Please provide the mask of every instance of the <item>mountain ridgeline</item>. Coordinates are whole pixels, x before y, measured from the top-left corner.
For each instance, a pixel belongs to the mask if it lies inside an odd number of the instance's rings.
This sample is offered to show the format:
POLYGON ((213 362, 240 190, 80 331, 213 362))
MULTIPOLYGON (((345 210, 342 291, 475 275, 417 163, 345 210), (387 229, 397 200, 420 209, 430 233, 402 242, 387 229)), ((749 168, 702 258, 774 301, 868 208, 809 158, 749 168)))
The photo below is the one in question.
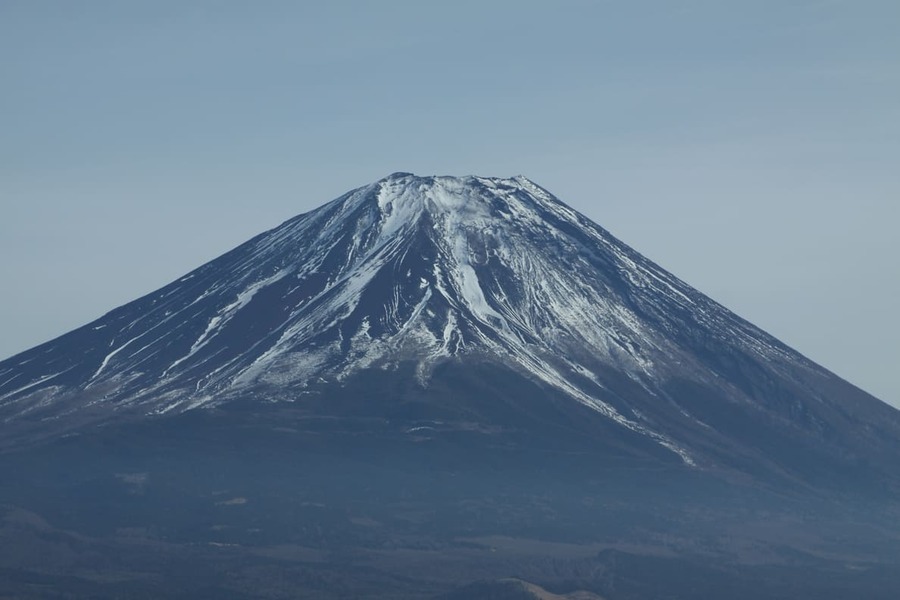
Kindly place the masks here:
MULTIPOLYGON (((757 569, 767 570, 769 598, 800 585, 786 564, 798 565, 805 591, 861 589, 853 574, 868 571, 871 595, 900 590, 881 558, 900 538, 894 530, 873 533, 873 519, 893 515, 900 497, 900 413, 809 360, 668 273, 526 178, 422 177, 398 172, 265 232, 187 275, 68 334, 0 363, 0 473, 17 486, 0 499, 7 512, 5 532, 29 547, 46 547, 45 531, 80 532, 76 538, 55 537, 55 557, 82 543, 104 557, 115 548, 122 585, 96 580, 63 558, 39 585, 58 586, 54 577, 75 577, 88 595, 128 593, 133 565, 121 551, 125 530, 130 548, 182 557, 209 575, 211 595, 244 593, 279 560, 311 598, 385 592, 385 597, 437 597, 468 581, 515 576, 566 592, 625 598, 654 597, 663 588, 677 599, 705 581, 761 593, 757 569), (232 581, 215 569, 253 555, 257 570, 232 581), (644 560, 659 563, 660 589, 635 577, 644 560), (403 579, 404 560, 431 565, 416 579, 403 579), (832 572, 835 561, 853 568, 827 585, 815 572, 832 572), (333 593, 332 576, 350 587, 333 593), (367 568, 348 579, 345 568, 367 568)), ((9 593, 30 595, 36 567, 14 555, 0 559, 10 578, 9 593)), ((146 564, 142 576, 159 595, 176 596, 172 568, 146 564)))

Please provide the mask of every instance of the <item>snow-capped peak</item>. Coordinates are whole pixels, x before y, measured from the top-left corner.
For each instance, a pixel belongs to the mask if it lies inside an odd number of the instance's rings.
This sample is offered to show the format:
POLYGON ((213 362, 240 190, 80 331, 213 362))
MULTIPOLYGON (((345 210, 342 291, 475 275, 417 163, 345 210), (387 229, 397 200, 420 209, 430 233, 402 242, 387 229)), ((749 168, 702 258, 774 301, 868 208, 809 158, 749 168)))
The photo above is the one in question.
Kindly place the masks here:
POLYGON ((692 340, 698 335, 732 345, 759 359, 799 357, 647 260, 526 178, 424 177, 398 172, 272 229, 162 289, 106 315, 98 321, 35 350, 51 358, 35 369, 19 368, 33 358, 27 353, 3 363, 0 373, 0 401, 20 416, 67 398, 83 405, 141 406, 154 414, 222 404, 251 390, 276 400, 371 369, 392 369, 413 364, 420 384, 427 387, 434 368, 446 361, 474 360, 500 363, 599 412, 622 427, 646 436, 691 463, 690 453, 660 431, 641 409, 626 402, 607 383, 611 371, 653 396, 673 376, 715 382, 716 376, 693 351, 692 340))

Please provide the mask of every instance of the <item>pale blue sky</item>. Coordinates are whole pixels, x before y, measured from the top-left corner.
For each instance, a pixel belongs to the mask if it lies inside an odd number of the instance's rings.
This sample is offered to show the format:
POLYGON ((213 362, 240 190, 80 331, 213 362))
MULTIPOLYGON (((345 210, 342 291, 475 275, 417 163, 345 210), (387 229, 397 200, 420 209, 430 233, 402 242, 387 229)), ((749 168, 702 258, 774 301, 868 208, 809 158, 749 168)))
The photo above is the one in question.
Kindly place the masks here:
POLYGON ((527 175, 680 277, 827 367, 885 400, 900 405, 900 316, 900 236, 896 235, 900 193, 900 1, 596 1, 166 2, 1 0, 0 13, 0 358, 54 337, 156 288, 250 237, 350 189, 399 170, 425 174, 527 175))

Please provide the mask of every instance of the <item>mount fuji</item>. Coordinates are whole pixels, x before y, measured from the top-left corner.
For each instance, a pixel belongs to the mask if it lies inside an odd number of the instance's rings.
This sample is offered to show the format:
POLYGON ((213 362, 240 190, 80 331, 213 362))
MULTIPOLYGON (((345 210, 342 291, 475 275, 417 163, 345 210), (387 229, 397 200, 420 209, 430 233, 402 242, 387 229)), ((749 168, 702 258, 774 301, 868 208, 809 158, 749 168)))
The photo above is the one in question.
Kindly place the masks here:
MULTIPOLYGON (((698 552, 747 564, 781 564, 787 546, 817 568, 832 559, 879 572, 873 581, 893 594, 900 582, 880 580, 883 550, 900 546, 897 531, 871 534, 871 515, 893 515, 900 497, 900 413, 811 361, 673 276, 525 177, 426 177, 397 172, 267 231, 158 290, 50 342, 0 362, 0 473, 18 487, 1 499, 21 543, 39 544, 21 519, 91 538, 98 545, 120 548, 125 529, 159 552, 185 552, 186 543, 259 560, 290 543, 308 565, 329 563, 319 553, 363 552, 373 573, 398 577, 384 544, 410 552, 426 543, 457 552, 517 538, 584 547, 554 576, 514 548, 499 566, 481 558, 449 575, 437 569, 413 583, 392 580, 364 584, 426 598, 466 581, 524 573, 549 588, 565 579, 611 598, 642 597, 630 585, 573 574, 586 561, 610 562, 608 551, 660 560, 660 549, 698 551, 691 527, 718 539, 698 552), (737 534, 736 523, 777 514, 793 536, 737 534), (84 508, 85 502, 107 507, 103 515, 84 508), (560 495, 539 496, 540 487, 555 489, 560 495), (852 552, 838 538, 858 544, 852 552)), ((69 565, 46 576, 75 576, 91 595, 122 592, 69 565)), ((0 567, 33 575, 35 566, 6 557, 0 567)), ((149 566, 143 576, 171 579, 171 571, 149 566)), ((232 581, 214 593, 238 594, 240 586, 232 581)), ((28 596, 29 585, 11 584, 10 591, 28 596)), ((212 573, 211 559, 189 555, 212 573)), ((159 579, 158 594, 173 594, 159 579)))

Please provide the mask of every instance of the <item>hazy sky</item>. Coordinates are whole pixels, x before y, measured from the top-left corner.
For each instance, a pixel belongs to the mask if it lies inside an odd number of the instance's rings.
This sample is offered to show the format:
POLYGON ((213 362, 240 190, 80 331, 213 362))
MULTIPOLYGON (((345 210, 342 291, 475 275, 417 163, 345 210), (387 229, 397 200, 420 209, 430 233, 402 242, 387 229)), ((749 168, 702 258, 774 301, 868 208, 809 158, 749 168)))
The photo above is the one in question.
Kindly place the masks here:
POLYGON ((430 174, 526 175, 683 279, 815 360, 888 402, 900 405, 900 234, 900 2, 853 0, 568 1, 166 2, 1 0, 0 13, 0 358, 11 355, 70 330, 185 273, 264 229, 396 170, 430 174))

